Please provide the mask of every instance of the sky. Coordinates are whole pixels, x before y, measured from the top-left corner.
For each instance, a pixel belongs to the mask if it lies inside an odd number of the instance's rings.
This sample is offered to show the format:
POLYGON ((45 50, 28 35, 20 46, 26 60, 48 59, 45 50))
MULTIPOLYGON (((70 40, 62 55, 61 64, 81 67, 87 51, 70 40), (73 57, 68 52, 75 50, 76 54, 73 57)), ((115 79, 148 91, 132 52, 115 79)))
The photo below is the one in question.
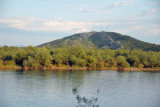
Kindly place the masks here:
POLYGON ((152 43, 156 43, 160 44, 160 0, 0 0, 0 46, 6 45, 13 46, 26 46, 31 45, 36 46, 41 44, 47 42, 58 39, 78 33, 96 31, 104 31, 115 32, 120 33, 124 35, 130 35, 130 36, 143 41, 152 43))

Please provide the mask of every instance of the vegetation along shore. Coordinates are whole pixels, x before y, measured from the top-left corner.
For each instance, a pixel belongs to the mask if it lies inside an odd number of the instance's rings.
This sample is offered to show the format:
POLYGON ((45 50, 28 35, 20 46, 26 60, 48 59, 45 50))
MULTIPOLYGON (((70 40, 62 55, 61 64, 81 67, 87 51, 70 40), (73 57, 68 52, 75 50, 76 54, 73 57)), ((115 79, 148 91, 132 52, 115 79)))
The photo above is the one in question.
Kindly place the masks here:
POLYGON ((139 50, 133 49, 135 50, 119 49, 113 50, 105 48, 101 49, 95 48, 83 48, 79 46, 75 46, 71 47, 67 46, 64 46, 60 48, 48 47, 36 47, 30 46, 22 48, 16 47, 11 47, 5 46, 0 48, 0 68, 3 69, 113 69, 118 70, 116 69, 125 70, 160 70, 160 52, 154 51, 145 51, 139 50))

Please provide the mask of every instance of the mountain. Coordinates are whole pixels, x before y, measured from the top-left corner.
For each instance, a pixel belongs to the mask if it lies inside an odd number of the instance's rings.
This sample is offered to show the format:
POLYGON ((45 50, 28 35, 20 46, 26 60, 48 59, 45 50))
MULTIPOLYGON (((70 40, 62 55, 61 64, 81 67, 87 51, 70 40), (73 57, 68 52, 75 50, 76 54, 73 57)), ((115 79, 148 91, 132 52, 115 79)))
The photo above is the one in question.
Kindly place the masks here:
POLYGON ((141 41, 131 37, 127 35, 123 35, 118 33, 112 32, 89 32, 85 33, 80 33, 76 34, 60 39, 56 40, 46 43, 40 45, 37 47, 43 47, 41 46, 50 47, 61 47, 65 45, 70 46, 74 46, 91 47, 103 48, 116 49, 120 49, 118 48, 125 49, 139 49, 147 51, 149 50, 156 51, 160 51, 160 45, 153 44, 141 41))

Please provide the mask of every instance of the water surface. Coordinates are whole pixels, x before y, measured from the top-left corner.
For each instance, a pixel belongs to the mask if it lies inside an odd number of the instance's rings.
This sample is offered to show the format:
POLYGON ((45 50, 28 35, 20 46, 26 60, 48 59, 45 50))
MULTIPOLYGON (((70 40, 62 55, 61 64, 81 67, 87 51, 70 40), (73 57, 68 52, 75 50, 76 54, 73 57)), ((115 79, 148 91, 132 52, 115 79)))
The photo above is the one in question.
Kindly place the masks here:
POLYGON ((20 70, 0 70, 0 107, 76 107, 76 102, 75 97, 72 93, 72 88, 78 87, 80 95, 88 97, 96 96, 96 90, 98 89, 100 90, 99 97, 99 103, 100 107, 160 107, 160 72, 123 72, 107 70, 99 71, 94 70, 92 71, 70 70, 62 70, 58 71, 54 70, 49 71, 45 70, 30 70, 26 71, 20 70))

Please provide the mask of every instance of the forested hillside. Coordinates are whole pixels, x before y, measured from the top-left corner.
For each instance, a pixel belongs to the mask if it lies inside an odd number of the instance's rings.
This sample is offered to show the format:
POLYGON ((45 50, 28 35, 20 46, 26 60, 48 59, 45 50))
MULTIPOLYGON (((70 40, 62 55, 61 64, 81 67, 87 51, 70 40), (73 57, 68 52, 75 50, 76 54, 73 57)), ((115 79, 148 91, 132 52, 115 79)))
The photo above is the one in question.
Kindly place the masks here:
POLYGON ((46 43, 43 44, 38 46, 39 47, 44 47, 42 46, 49 47, 63 47, 64 45, 71 46, 80 46, 84 48, 92 48, 94 47, 102 49, 102 48, 115 49, 140 49, 146 51, 150 51, 148 50, 155 51, 160 51, 160 45, 153 44, 141 41, 126 35, 118 34, 120 33, 110 32, 89 32, 87 33, 83 33, 75 34, 71 36, 66 37, 61 39, 56 40, 46 43))

